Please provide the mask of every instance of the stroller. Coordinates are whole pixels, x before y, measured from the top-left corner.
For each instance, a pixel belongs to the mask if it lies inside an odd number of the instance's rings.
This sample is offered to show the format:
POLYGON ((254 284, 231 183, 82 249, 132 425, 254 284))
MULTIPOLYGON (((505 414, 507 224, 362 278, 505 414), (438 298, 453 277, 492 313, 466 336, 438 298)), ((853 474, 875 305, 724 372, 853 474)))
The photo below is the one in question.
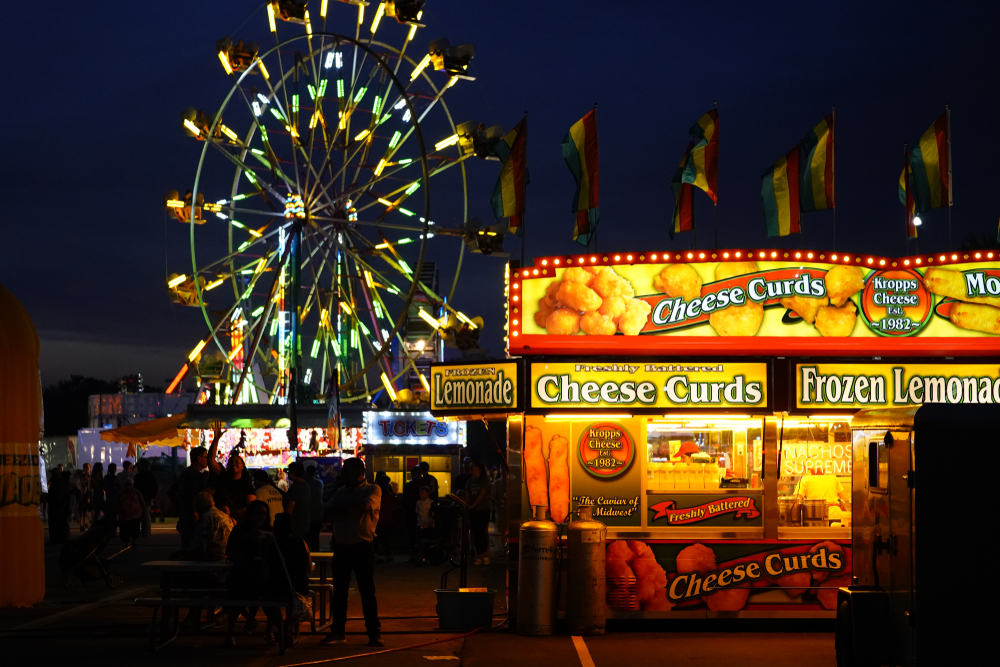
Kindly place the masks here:
POLYGON ((77 540, 66 542, 62 547, 59 558, 60 582, 64 588, 73 588, 83 582, 104 579, 110 589, 118 587, 122 581, 119 575, 108 572, 109 561, 128 550, 129 546, 106 558, 101 557, 101 553, 114 536, 118 525, 117 517, 106 515, 100 519, 77 540))

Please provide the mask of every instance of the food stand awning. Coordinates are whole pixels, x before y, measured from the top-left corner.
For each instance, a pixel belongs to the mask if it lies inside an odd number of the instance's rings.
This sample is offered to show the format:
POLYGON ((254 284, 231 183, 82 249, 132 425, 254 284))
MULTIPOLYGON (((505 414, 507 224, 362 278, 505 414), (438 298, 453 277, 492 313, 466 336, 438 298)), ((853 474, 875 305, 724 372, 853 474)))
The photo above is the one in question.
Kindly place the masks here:
POLYGON ((185 412, 174 415, 108 430, 101 433, 101 440, 129 444, 128 456, 136 456, 135 448, 138 444, 144 446, 154 442, 160 446, 179 447, 184 446, 184 436, 178 432, 187 416, 185 412))

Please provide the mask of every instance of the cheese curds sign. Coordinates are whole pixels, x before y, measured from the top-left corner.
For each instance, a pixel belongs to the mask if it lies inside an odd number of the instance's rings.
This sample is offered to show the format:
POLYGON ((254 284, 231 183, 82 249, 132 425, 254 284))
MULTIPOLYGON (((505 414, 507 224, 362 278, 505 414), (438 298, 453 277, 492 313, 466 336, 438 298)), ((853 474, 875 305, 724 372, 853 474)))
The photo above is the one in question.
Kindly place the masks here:
POLYGON ((513 271, 508 308, 511 353, 602 353, 611 335, 622 352, 659 351, 717 354, 725 347, 728 355, 804 353, 855 354, 863 350, 885 353, 936 355, 951 353, 969 356, 1000 348, 1000 252, 981 252, 896 259, 848 254, 772 250, 597 255, 541 258, 531 267, 513 271), (738 346, 720 339, 729 337, 743 338, 738 346))
POLYGON ((768 367, 767 363, 669 363, 623 362, 602 364, 564 363, 531 363, 531 408, 673 408, 677 407, 700 408, 766 408, 768 367))
POLYGON ((430 378, 431 410, 441 412, 469 410, 486 411, 516 411, 519 405, 518 362, 491 362, 475 364, 432 364, 430 378))

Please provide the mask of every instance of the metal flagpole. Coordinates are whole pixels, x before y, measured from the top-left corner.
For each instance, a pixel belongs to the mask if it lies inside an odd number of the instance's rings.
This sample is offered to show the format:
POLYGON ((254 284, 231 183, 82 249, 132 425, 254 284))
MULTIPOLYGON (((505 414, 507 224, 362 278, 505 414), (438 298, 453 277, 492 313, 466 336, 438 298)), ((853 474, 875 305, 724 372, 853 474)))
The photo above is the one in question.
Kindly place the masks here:
POLYGON ((949 233, 949 249, 954 250, 952 230, 953 183, 952 163, 951 118, 950 106, 946 105, 947 134, 948 132, 947 145, 948 175, 948 211, 949 233))
POLYGON ((832 125, 830 129, 832 136, 831 147, 832 181, 832 188, 834 203, 832 207, 833 211, 833 250, 836 251, 836 229, 837 225, 836 206, 836 162, 835 158, 836 148, 836 105, 832 106, 832 125))
POLYGON ((909 238, 908 234, 910 223, 910 208, 908 203, 909 195, 909 181, 907 172, 908 165, 907 144, 903 144, 904 167, 903 171, 904 195, 903 199, 904 209, 904 237, 905 241, 904 250, 904 255, 908 254, 908 246, 909 238))
MULTIPOLYGON (((718 229, 717 206, 717 201, 718 193, 716 192, 716 197, 713 203, 713 230, 714 234, 713 249, 718 250, 718 229)), ((718 182, 718 153, 716 156, 716 185, 718 182)), ((718 107, 717 100, 713 100, 713 106, 717 113, 718 107)), ((718 120, 716 120, 716 127, 714 131, 717 136, 719 129, 718 124, 718 120)), ((716 119, 718 115, 716 112, 716 119)))

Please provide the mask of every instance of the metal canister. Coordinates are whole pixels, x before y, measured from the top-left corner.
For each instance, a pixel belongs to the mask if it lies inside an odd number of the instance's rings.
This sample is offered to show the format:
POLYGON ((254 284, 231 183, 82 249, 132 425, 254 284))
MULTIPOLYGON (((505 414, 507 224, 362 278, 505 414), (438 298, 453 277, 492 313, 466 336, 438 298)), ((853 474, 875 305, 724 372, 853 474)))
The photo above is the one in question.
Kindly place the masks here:
POLYGON ((801 502, 802 510, 802 526, 816 526, 823 527, 828 526, 829 522, 828 518, 829 506, 826 500, 818 499, 804 500, 801 502))
POLYGON ((555 613, 555 588, 558 541, 558 529, 553 522, 545 519, 545 506, 534 506, 534 520, 523 523, 520 528, 517 593, 517 634, 522 635, 552 635, 555 613))
POLYGON ((779 525, 784 527, 789 526, 793 526, 794 522, 792 513, 795 503, 795 496, 780 496, 778 499, 779 525))
POLYGON ((579 520, 571 522, 568 529, 568 549, 569 555, 567 616, 571 635, 604 635, 606 625, 607 593, 605 549, 606 525, 592 518, 593 506, 580 506, 579 511, 579 520))

